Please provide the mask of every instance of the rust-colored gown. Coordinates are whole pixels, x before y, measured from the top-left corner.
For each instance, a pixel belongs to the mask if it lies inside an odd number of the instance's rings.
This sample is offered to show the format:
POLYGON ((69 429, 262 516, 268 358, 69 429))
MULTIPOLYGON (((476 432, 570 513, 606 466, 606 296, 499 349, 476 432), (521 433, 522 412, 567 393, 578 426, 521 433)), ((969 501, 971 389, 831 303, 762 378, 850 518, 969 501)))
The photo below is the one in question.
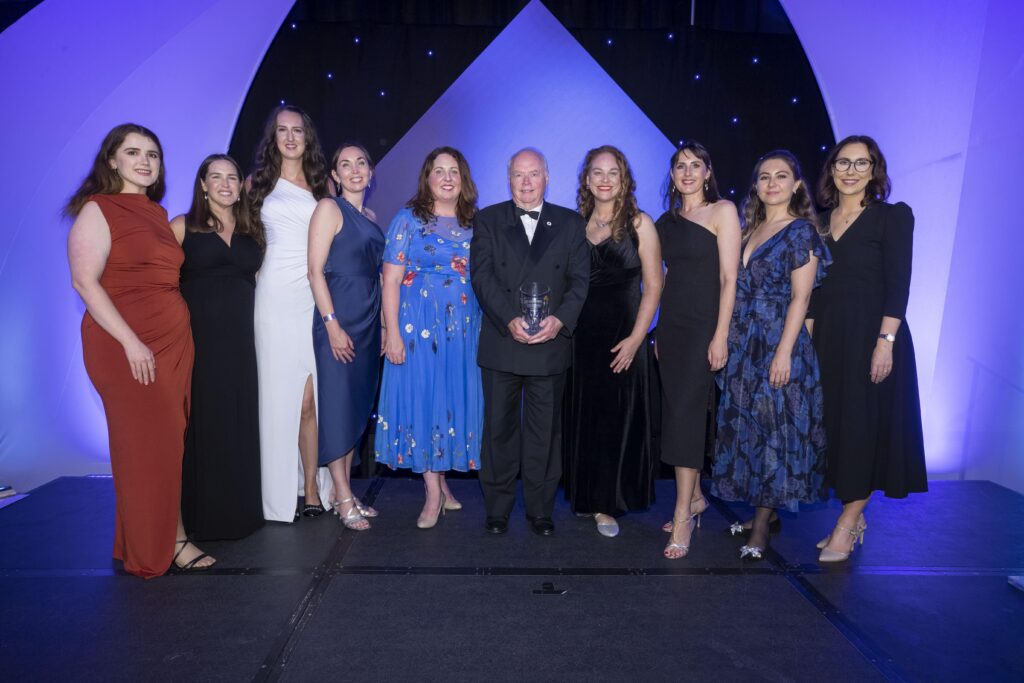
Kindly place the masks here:
POLYGON ((188 310, 179 290, 179 273, 184 257, 170 227, 164 208, 140 193, 90 196, 101 209, 111 232, 111 248, 100 282, 124 320, 156 357, 156 381, 145 387, 133 378, 123 347, 86 313, 81 324, 85 368, 103 402, 107 420, 116 506, 113 558, 123 561, 125 571, 148 579, 166 573, 173 554, 180 497, 184 443, 194 351, 188 310))

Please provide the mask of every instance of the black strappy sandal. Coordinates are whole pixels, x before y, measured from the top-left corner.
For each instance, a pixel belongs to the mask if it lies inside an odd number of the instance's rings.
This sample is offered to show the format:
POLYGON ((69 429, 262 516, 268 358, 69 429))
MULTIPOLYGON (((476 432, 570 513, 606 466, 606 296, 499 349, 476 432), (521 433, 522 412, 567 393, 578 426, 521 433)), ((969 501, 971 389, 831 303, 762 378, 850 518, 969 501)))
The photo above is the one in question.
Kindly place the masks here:
POLYGON ((182 544, 182 546, 173 556, 169 571, 174 574, 181 574, 190 573, 208 570, 216 564, 216 559, 213 564, 203 566, 196 566, 196 563, 209 556, 209 554, 204 552, 199 555, 185 565, 181 566, 176 563, 177 559, 190 542, 188 538, 180 540, 176 540, 174 545, 182 544))

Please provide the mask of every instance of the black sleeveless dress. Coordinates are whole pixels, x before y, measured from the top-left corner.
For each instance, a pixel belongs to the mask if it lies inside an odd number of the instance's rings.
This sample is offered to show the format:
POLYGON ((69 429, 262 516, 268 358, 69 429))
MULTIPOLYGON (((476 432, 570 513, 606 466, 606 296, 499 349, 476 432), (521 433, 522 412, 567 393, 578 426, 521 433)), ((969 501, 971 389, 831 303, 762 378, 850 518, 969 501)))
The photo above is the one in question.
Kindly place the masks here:
POLYGON ((714 376, 708 363, 708 348, 717 326, 720 294, 719 257, 716 234, 673 211, 662 215, 656 223, 667 273, 661 303, 657 328, 662 405, 661 436, 661 461, 671 466, 702 469, 714 423, 714 376))
POLYGON ((233 234, 230 246, 215 232, 186 232, 182 247, 186 256, 181 274, 181 290, 190 312, 196 354, 192 378, 192 401, 184 454, 181 504, 184 528, 196 540, 239 539, 251 533, 263 525, 260 472, 257 377, 254 332, 255 275, 264 257, 258 244, 247 235, 233 234))
POLYGON ((563 485, 574 512, 620 515, 630 510, 647 508, 654 500, 655 457, 651 442, 648 343, 641 344, 629 368, 621 373, 613 373, 610 366, 615 355, 609 351, 632 332, 641 299, 642 268, 634 237, 627 237, 618 243, 609 238, 591 248, 591 272, 589 290, 573 335, 572 364, 567 376, 563 458, 563 485))

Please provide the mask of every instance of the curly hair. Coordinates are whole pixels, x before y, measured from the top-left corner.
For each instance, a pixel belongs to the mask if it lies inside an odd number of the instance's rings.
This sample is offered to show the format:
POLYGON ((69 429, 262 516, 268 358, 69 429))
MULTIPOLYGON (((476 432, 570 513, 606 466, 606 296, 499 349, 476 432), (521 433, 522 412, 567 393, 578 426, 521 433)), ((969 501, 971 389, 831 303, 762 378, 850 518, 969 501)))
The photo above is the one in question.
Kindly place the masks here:
POLYGON ((762 166, 767 160, 778 159, 784 161, 789 167, 796 181, 802 181, 790 198, 788 210, 791 215, 807 220, 820 232, 820 226, 797 159, 789 150, 779 149, 767 153, 758 159, 754 167, 748 192, 742 203, 740 211, 743 221, 742 239, 745 241, 750 235, 766 218, 766 209, 757 192, 757 180, 762 166))
POLYGON ((701 143, 694 140, 685 140, 673 154, 670 160, 669 171, 664 190, 665 208, 670 212, 676 212, 682 205, 682 194, 676 187, 672 177, 673 170, 683 152, 689 152, 704 163, 710 174, 705 181, 706 188, 703 189, 704 201, 708 204, 713 204, 721 199, 709 152, 701 143))
POLYGON ((145 189, 146 197, 155 202, 161 202, 166 191, 164 153, 159 139, 154 132, 143 126, 131 122, 116 126, 110 130, 103 140, 89 172, 78 188, 69 199, 63 210, 64 215, 72 218, 77 217, 90 196, 98 194, 118 194, 123 188, 123 181, 116 171, 110 167, 109 163, 115 156, 129 134, 135 133, 153 141, 159 153, 160 159, 160 167, 156 181, 145 189))
POLYGON ((254 170, 250 177, 249 202, 252 223, 263 230, 260 214, 264 200, 273 190, 281 174, 282 158, 276 141, 277 118, 281 112, 291 112, 299 115, 303 123, 305 146, 302 159, 303 174, 315 199, 317 200, 331 196, 328 180, 326 163, 315 127, 310 117, 301 109, 292 105, 281 105, 272 110, 266 122, 263 135, 255 153, 254 170))
POLYGON ((860 206, 887 201, 891 190, 891 182, 887 172, 886 160, 874 138, 863 135, 850 135, 838 142, 828 153, 818 180, 817 195, 819 204, 826 208, 835 208, 839 202, 839 193, 833 178, 832 171, 841 149, 848 145, 860 143, 866 145, 872 164, 872 174, 865 189, 865 194, 860 206))
POLYGON ((461 189, 456 208, 456 216, 461 227, 470 226, 477 210, 476 204, 478 196, 477 189, 471 175, 469 165, 462 153, 448 145, 434 148, 425 158, 419 174, 416 194, 407 202, 406 207, 411 209, 415 217, 426 224, 435 219, 434 206, 434 199, 429 186, 429 179, 435 160, 442 154, 448 154, 456 160, 461 180, 461 189))
MULTIPOLYGON (((204 159, 198 169, 195 180, 191 205, 185 216, 186 229, 192 232, 222 232, 225 227, 211 210, 202 185, 211 165, 216 161, 224 161, 232 164, 241 181, 241 171, 237 162, 228 154, 211 154, 204 159)), ((234 233, 250 236, 261 248, 265 249, 265 237, 261 225, 252 225, 248 202, 248 194, 244 186, 240 181, 239 200, 230 208, 235 220, 234 233)))
POLYGON ((635 195, 636 183, 627 160, 622 151, 612 145, 602 145, 587 152, 581 167, 578 180, 577 201, 577 210, 588 222, 594 210, 595 199, 587 184, 587 179, 594 159, 602 153, 610 154, 615 159, 620 175, 620 194, 615 198, 611 228, 611 235, 614 242, 619 243, 628 235, 635 236, 635 219, 640 214, 635 195))

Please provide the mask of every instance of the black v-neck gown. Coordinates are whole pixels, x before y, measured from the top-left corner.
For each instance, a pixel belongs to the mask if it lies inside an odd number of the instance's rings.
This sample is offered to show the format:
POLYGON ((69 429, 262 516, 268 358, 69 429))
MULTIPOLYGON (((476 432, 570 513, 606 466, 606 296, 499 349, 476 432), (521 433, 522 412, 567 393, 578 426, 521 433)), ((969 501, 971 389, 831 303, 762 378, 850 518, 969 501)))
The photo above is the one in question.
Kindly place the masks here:
POLYGON ((609 366, 615 356, 610 350, 632 332, 638 313, 641 296, 642 268, 635 238, 627 236, 618 244, 609 238, 592 247, 589 289, 572 338, 572 364, 567 377, 564 420, 563 481, 566 495, 576 513, 601 513, 617 516, 629 511, 647 508, 654 500, 654 479, 656 464, 652 443, 648 351, 646 340, 641 344, 629 368, 614 374, 609 366))
POLYGON ((264 257, 257 243, 247 235, 234 234, 230 246, 216 233, 187 232, 182 246, 185 256, 181 277, 181 290, 190 312, 196 353, 192 379, 191 413, 186 434, 182 487, 182 517, 187 532, 196 540, 239 539, 253 532, 263 524, 260 473, 257 372, 254 339, 255 275, 264 257))
MULTIPOLYGON (((902 202, 894 205, 881 203, 868 206, 837 241, 830 235, 825 239, 834 261, 823 284, 813 294, 808 317, 814 319, 813 342, 818 356, 825 404, 824 422, 827 436, 827 483, 844 502, 863 499, 877 489, 896 499, 927 490, 927 481, 915 356, 910 328, 905 318, 910 283, 914 219, 910 208, 902 202), (870 365, 883 315, 902 319, 893 348, 893 367, 890 375, 878 385, 870 382, 870 365)), ((823 216, 828 225, 830 214, 823 216)))

